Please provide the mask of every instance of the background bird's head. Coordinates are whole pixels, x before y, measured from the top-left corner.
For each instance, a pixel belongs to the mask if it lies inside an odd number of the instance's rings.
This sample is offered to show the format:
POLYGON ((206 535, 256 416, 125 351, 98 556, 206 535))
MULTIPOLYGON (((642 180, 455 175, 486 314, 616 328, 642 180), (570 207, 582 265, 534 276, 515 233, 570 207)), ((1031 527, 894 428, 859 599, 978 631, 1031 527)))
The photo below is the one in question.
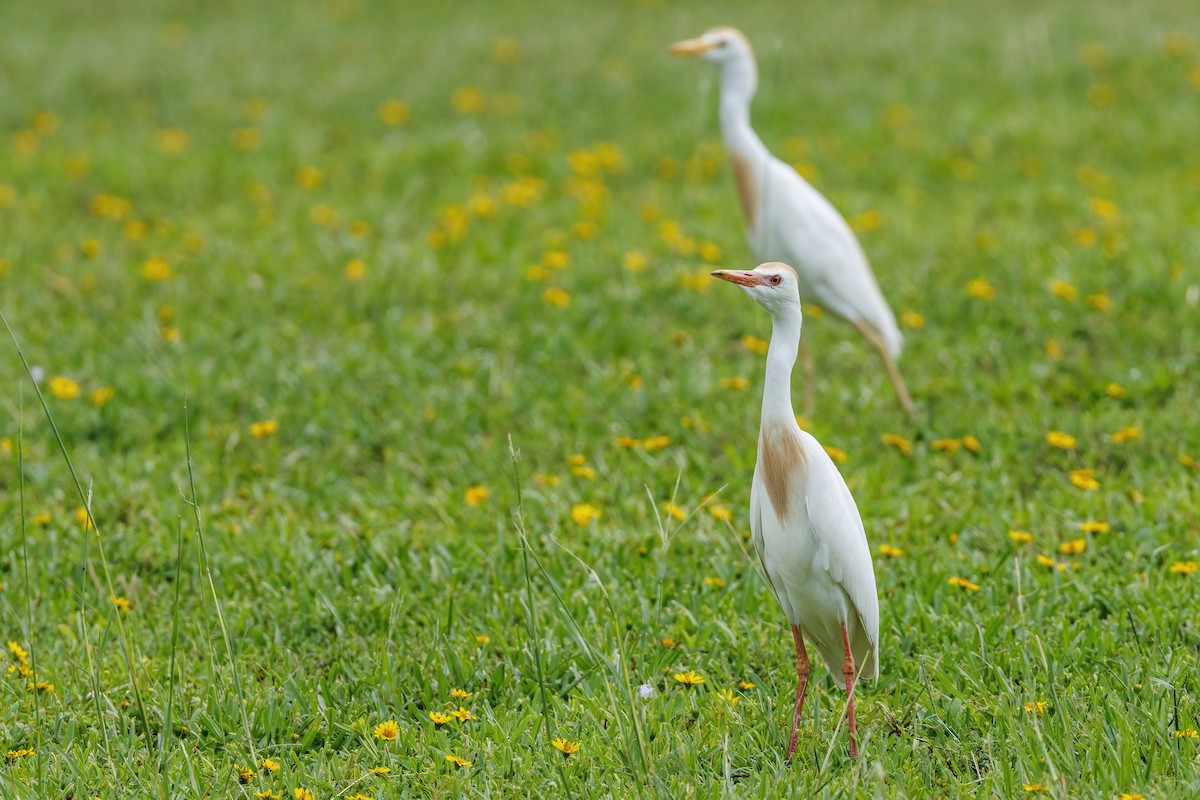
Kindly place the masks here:
POLYGON ((757 73, 753 51, 747 38, 737 29, 730 27, 717 27, 707 31, 699 37, 674 43, 667 49, 671 55, 698 57, 704 60, 717 64, 721 67, 724 80, 736 79, 752 91, 757 82, 757 73))
POLYGON ((715 277, 731 282, 739 286, 775 318, 792 315, 800 316, 800 303, 798 283, 795 271, 789 266, 780 262, 769 262, 760 265, 753 270, 715 270, 711 274, 715 277))

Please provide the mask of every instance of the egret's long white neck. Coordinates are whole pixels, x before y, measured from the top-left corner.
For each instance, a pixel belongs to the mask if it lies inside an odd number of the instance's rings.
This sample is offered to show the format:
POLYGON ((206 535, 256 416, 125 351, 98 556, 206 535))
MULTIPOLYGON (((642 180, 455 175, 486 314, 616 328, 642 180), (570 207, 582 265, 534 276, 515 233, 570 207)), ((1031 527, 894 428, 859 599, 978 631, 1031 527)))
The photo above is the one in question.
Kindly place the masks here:
POLYGON ((756 92, 757 72, 752 56, 723 63, 721 71, 720 119, 722 136, 727 149, 732 156, 744 159, 755 165, 761 164, 770 154, 750 125, 750 105, 756 92))
POLYGON ((763 421, 774 419, 791 420, 795 417, 791 401, 791 373, 798 354, 802 320, 798 305, 773 315, 772 334, 768 350, 762 409, 763 421))

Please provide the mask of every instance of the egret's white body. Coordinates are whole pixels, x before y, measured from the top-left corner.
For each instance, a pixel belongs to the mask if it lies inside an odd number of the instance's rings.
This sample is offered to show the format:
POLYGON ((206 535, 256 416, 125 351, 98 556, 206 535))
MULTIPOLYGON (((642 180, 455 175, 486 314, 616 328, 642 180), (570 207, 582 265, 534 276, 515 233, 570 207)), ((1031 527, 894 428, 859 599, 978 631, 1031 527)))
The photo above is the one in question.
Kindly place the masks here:
MULTIPOLYGON (((673 44, 670 52, 680 55, 694 55, 718 64, 721 70, 720 122, 722 137, 731 162, 743 214, 748 243, 758 261, 781 261, 794 265, 804 300, 814 302, 855 325, 881 357, 901 405, 911 413, 912 403, 896 364, 904 339, 864 252, 848 223, 829 201, 791 167, 772 155, 750 125, 750 105, 756 91, 757 69, 751 45, 739 31, 731 28, 716 28, 698 38, 673 44)), ((806 413, 811 413, 812 368, 806 353, 806 413)))
POLYGON ((753 542, 769 582, 793 630, 800 676, 788 753, 791 759, 808 675, 808 663, 804 640, 813 643, 829 668, 835 683, 849 691, 849 714, 852 755, 856 753, 853 686, 857 676, 877 677, 879 609, 872 561, 862 520, 848 487, 823 447, 797 424, 791 401, 791 372, 798 353, 802 320, 797 274, 785 264, 766 263, 751 271, 717 270, 713 275, 737 284, 772 314, 773 326, 767 358, 758 453, 751 491, 750 518, 753 542))

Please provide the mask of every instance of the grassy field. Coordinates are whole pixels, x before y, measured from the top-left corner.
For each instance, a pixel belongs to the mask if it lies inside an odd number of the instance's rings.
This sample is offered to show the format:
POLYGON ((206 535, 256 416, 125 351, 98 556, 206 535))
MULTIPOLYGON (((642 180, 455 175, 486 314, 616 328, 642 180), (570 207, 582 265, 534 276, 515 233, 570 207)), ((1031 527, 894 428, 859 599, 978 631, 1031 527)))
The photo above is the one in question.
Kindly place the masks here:
POLYGON ((779 797, 1184 797, 1200 795, 1200 572, 1200 368, 1200 33, 1193 3, 741 4, 737 12, 715 3, 198 3, 10 3, 0 38, 0 300, 79 477, 77 486, 14 346, 0 347, 0 639, 9 643, 0 680, 0 795, 8 797, 779 797), (805 330, 819 364, 814 436, 840 451, 872 545, 882 608, 882 675, 859 689, 860 760, 847 759, 843 694, 817 669, 795 765, 782 764, 796 671, 785 622, 744 542, 761 391, 767 315, 707 270, 752 266, 716 124, 716 75, 705 65, 668 59, 665 45, 719 23, 742 26, 757 48, 762 76, 753 121, 768 145, 813 181, 852 220, 907 334, 901 365, 922 414, 914 424, 898 408, 873 355, 851 328, 808 306, 805 330))

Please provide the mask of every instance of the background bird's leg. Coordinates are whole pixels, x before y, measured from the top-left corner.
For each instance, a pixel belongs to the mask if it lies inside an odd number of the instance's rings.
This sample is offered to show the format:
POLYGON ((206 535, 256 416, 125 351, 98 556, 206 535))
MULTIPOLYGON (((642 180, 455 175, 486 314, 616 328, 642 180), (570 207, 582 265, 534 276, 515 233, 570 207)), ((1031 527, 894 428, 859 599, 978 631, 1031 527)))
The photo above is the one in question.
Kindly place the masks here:
POLYGON ((786 758, 786 762, 790 765, 797 743, 797 730, 801 718, 807 682, 810 671, 810 667, 801 631, 797 625, 791 625, 795 645, 797 662, 798 680, 791 730, 786 758))
POLYGON ((864 337, 878 354, 882 361, 897 398, 903 409, 911 416, 915 416, 915 408, 902 376, 895 361, 888 352, 886 346, 877 332, 869 325, 860 322, 855 324, 864 337))
POLYGON ((848 710, 847 714, 849 729, 849 753, 851 758, 857 758, 856 721, 854 700, 855 678, 855 668, 846 622, 841 623, 845 655, 843 666, 843 672, 848 693, 848 710))
POLYGON ((804 373, 804 384, 803 415, 811 421, 814 412, 815 375, 815 364, 813 356, 806 339, 802 335, 799 345, 799 355, 804 373))

